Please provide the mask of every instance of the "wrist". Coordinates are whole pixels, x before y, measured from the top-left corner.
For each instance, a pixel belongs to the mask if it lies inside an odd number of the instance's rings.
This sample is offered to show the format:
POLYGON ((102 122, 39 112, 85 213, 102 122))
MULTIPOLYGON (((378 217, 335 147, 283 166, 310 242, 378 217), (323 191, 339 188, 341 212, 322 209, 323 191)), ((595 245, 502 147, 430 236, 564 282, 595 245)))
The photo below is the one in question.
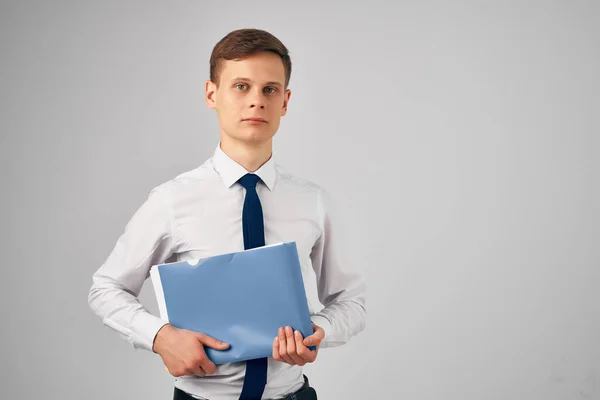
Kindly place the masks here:
POLYGON ((163 342, 165 337, 171 329, 173 327, 168 323, 167 323, 160 328, 155 336, 153 343, 152 351, 159 354, 161 345, 163 342))

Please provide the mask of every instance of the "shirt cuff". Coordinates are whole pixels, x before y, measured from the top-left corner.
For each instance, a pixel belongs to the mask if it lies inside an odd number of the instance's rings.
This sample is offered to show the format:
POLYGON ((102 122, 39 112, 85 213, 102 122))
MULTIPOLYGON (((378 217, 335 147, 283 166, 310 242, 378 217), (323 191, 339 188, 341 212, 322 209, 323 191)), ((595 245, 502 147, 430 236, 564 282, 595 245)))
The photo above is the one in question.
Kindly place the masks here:
POLYGON ((325 336, 322 342, 321 343, 320 347, 327 347, 327 342, 330 336, 332 331, 332 327, 331 323, 328 318, 325 317, 321 315, 312 315, 311 320, 314 324, 318 326, 324 330, 325 336))
POLYGON ((152 351, 153 346, 156 335, 161 328, 169 322, 147 312, 143 311, 138 313, 134 319, 131 326, 133 343, 134 348, 152 351))

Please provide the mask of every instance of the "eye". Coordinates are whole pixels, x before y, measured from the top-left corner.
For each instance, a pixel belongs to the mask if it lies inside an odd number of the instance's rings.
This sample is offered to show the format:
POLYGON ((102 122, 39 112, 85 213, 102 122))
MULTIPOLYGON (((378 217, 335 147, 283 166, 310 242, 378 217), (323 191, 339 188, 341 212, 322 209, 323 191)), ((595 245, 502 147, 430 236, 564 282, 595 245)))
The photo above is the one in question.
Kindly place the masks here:
POLYGON ((267 93, 273 93, 277 92, 277 89, 273 87, 269 87, 265 88, 265 90, 267 93))
POLYGON ((236 84, 235 87, 241 90, 244 90, 246 86, 247 85, 243 84, 239 83, 241 84, 236 84))

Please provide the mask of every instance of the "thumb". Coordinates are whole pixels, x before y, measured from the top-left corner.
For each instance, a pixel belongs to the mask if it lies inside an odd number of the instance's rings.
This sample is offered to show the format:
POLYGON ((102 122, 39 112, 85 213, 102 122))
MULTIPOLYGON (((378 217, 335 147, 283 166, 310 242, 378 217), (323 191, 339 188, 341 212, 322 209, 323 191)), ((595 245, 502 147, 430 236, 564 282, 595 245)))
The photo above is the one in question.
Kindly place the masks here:
POLYGON ((197 333, 197 337, 199 341, 205 345, 214 349, 221 350, 227 349, 230 345, 226 343, 202 333, 197 333))
POLYGON ((311 335, 305 338, 303 342, 305 346, 318 346, 324 338, 324 332, 323 330, 319 328, 311 335))

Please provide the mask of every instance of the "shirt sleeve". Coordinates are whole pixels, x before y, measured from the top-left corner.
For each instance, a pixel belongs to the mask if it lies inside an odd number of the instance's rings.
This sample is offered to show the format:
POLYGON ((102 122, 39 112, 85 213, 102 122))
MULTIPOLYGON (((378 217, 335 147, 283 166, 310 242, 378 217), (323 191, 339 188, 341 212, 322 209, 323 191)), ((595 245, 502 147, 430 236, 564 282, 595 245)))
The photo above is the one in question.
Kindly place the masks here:
POLYGON ((93 282, 88 295, 88 302, 93 312, 101 318, 104 324, 118 333, 136 349, 152 351, 154 339, 157 333, 167 322, 147 311, 137 299, 152 266, 163 262, 171 256, 174 242, 171 230, 171 215, 167 200, 165 189, 159 186, 153 189, 146 200, 137 210, 127 224, 122 234, 107 259, 93 275, 93 282))
POLYGON ((326 191, 320 188, 318 209, 322 230, 321 235, 314 245, 311 254, 312 265, 316 275, 319 300, 324 308, 311 316, 311 320, 325 330, 325 337, 320 347, 336 347, 349 341, 351 337, 362 331, 366 325, 366 283, 363 278, 344 258, 340 244, 340 227, 335 223, 336 219, 333 215, 331 198, 326 191))

